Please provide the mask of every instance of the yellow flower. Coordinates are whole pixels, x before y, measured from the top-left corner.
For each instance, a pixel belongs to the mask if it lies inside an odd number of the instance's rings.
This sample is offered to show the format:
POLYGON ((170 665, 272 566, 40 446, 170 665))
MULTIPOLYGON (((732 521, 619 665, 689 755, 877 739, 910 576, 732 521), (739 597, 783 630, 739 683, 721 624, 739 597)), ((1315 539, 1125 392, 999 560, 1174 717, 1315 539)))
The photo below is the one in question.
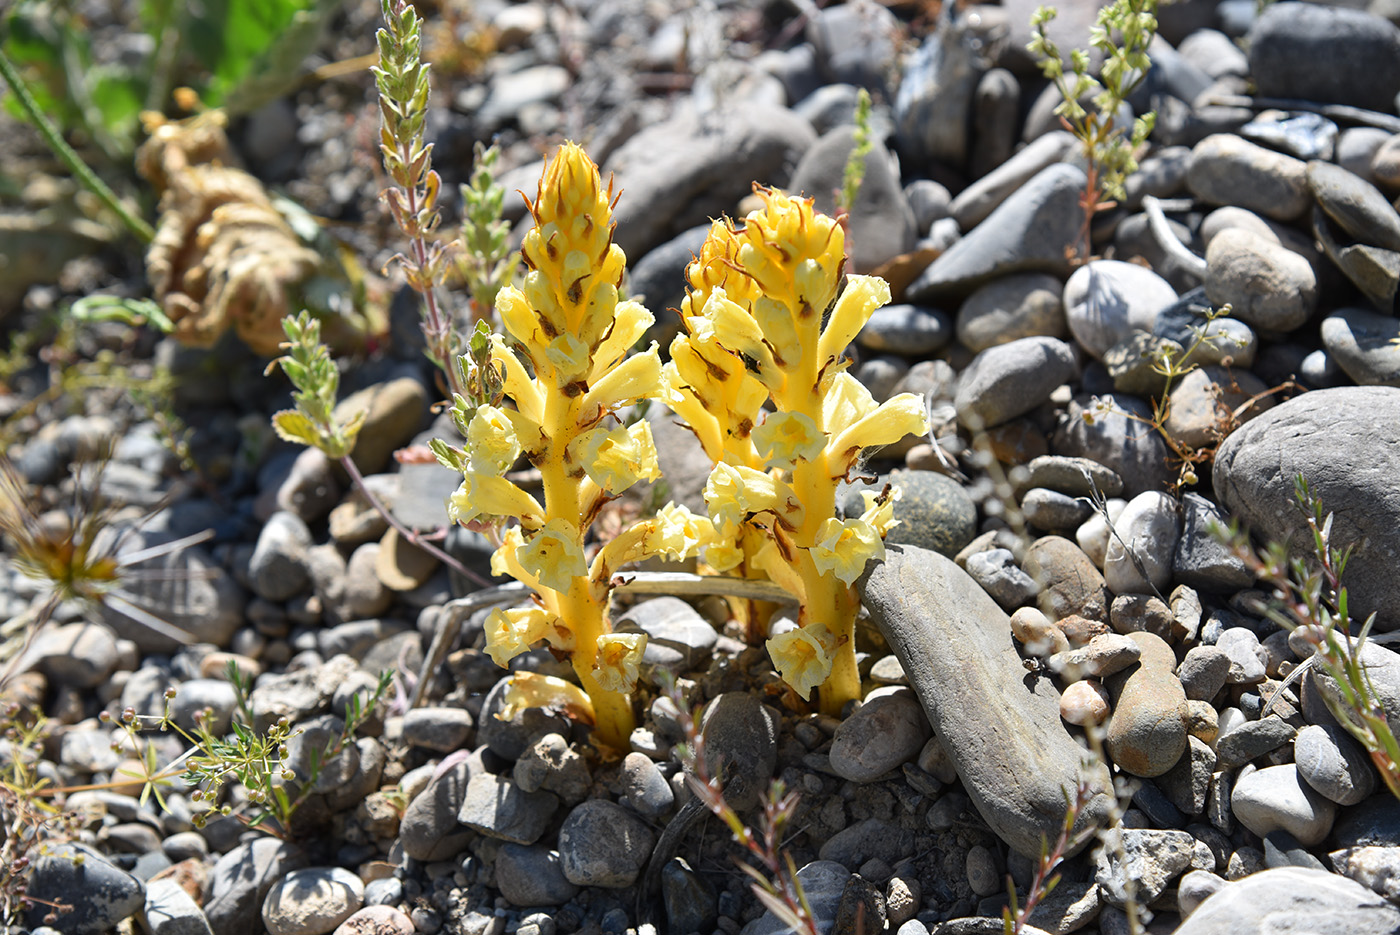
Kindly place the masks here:
POLYGON ((549 363, 557 372, 557 379, 563 383, 569 383, 582 378, 590 362, 590 347, 574 334, 567 332, 556 337, 545 347, 545 356, 549 363))
POLYGON ((500 711, 495 716, 498 720, 511 721, 517 713, 528 708, 541 708, 563 712, 571 719, 590 724, 594 723, 594 714, 592 702, 579 686, 559 678, 532 672, 518 672, 508 677, 500 711))
POLYGON ((831 671, 832 661, 830 653, 813 632, 818 625, 810 625, 803 628, 795 628, 776 635, 766 641, 768 653, 783 680, 805 699, 809 699, 812 690, 825 682, 831 671))
POLYGON ((831 446, 832 455, 836 458, 849 459, 846 465, 838 463, 832 465, 833 472, 853 463, 859 451, 866 448, 892 444, 910 434, 923 435, 929 430, 923 398, 918 394, 903 393, 886 401, 873 411, 867 413, 836 435, 831 446))
POLYGON ((497 608, 492 611, 485 622, 486 652, 501 667, 507 667, 510 660, 516 656, 529 650, 532 644, 544 638, 548 630, 557 621, 552 613, 537 607, 504 609, 497 608))
POLYGON ((588 572, 580 541, 579 533, 573 523, 561 518, 553 518, 542 527, 523 545, 518 547, 515 554, 520 565, 532 572, 542 586, 561 592, 569 591, 576 579, 586 576, 588 572))
POLYGON ((870 491, 861 491, 866 507, 859 520, 868 523, 883 539, 894 526, 899 525, 899 521, 893 518, 894 503, 902 497, 902 489, 896 486, 891 486, 887 495, 883 496, 870 491))
POLYGON ((862 573, 868 560, 872 558, 884 558, 884 547, 880 534, 868 523, 862 519, 844 521, 834 518, 829 518, 823 522, 818 532, 817 541, 810 550, 811 559, 818 571, 824 574, 833 572, 845 585, 851 585, 862 573))
POLYGON ((745 557, 743 549, 738 543, 739 527, 730 523, 723 534, 716 532, 716 538, 705 546, 704 553, 705 562, 715 571, 721 573, 737 568, 745 557))
POLYGON ((467 436, 470 464, 473 471, 500 474, 509 469, 520 455, 521 446, 511 419, 505 411, 490 405, 481 405, 476 411, 468 427, 467 436))
POLYGON ((501 288, 497 295, 496 308, 506 332, 527 348, 543 343, 543 335, 540 329, 538 319, 523 293, 514 286, 508 285, 501 288))
POLYGON ((448 500, 448 519, 455 524, 465 524, 483 515, 516 517, 528 522, 539 523, 544 511, 534 498, 503 477, 493 473, 480 473, 470 469, 465 473, 463 482, 448 500))
POLYGON ((752 433, 754 444, 770 466, 790 471, 798 460, 810 460, 816 458, 824 448, 827 439, 810 416, 799 412, 768 413, 762 422, 752 433))
POLYGON ((593 351, 593 366, 588 375, 589 382, 593 383, 616 366, 654 323, 654 316, 640 303, 628 300, 617 304, 613 314, 612 328, 593 351))
MULTIPOLYGON (((527 372, 517 355, 509 349, 499 335, 492 335, 492 363, 504 373, 503 390, 515 403, 518 414, 538 431, 538 427, 543 417, 544 403, 540 388, 527 372)), ((522 437, 520 441, 523 448, 530 450, 535 442, 522 437)), ((517 422, 517 436, 523 431, 517 422)))
POLYGON ((880 277, 852 275, 847 277, 846 285, 840 297, 833 307, 829 319, 817 345, 817 355, 820 362, 839 357, 868 321, 874 310, 889 303, 892 299, 888 282, 880 277))
POLYGON ((748 514, 776 508, 778 492, 774 479, 763 471, 719 461, 712 470, 707 480, 704 495, 713 521, 719 526, 738 525, 748 514))
POLYGON ((716 287, 705 304, 701 316, 688 319, 686 323, 697 340, 703 343, 712 340, 731 352, 746 355, 761 363, 772 360, 764 341, 764 334, 758 323, 748 311, 728 297, 724 289, 716 287))
POLYGON ((822 390, 822 425, 826 432, 835 436, 878 407, 869 392, 861 383, 848 373, 840 372, 830 376, 822 390))
POLYGON ((639 673, 639 668, 647 643, 647 635, 638 633, 611 633, 601 635, 596 639, 597 655, 592 672, 602 690, 625 694, 629 693, 634 689, 639 673))
MULTIPOLYGON (((493 576, 509 576, 521 581, 524 571, 517 558, 517 552, 524 544, 523 534, 519 528, 513 526, 505 530, 501 537, 501 544, 493 554, 491 561, 491 572, 493 576)), ((533 575, 527 575, 533 583, 533 575)))
POLYGON ((750 568, 761 572, 785 590, 800 602, 805 601, 806 587, 799 572, 780 551, 773 537, 764 539, 756 551, 751 557, 750 568))
POLYGON ((610 429, 599 427, 587 431, 569 443, 568 449, 571 460, 581 465, 593 481, 601 488, 612 494, 620 493, 630 487, 640 479, 655 480, 661 476, 657 455, 649 424, 643 419, 629 427, 621 426, 610 429))
POLYGON ((695 515, 683 505, 668 502, 651 521, 652 528, 646 539, 646 552, 656 555, 664 555, 674 561, 681 561, 695 554, 699 547, 713 539, 714 527, 709 518, 695 515))
POLYGON ((657 348, 654 341, 646 352, 634 355, 598 379, 585 394, 582 407, 585 418, 601 413, 610 412, 618 406, 655 395, 661 383, 661 373, 662 367, 657 348))

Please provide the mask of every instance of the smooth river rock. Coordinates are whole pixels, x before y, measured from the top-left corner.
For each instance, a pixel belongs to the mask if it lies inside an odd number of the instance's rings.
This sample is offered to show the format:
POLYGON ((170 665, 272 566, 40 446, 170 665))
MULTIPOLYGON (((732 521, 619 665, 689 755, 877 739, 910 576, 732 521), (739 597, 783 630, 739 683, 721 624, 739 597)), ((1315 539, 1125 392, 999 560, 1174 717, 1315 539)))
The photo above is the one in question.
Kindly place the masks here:
MULTIPOLYGON (((968 793, 988 825, 1014 850, 1024 855, 1039 854, 1042 836, 1056 835, 1066 814, 1064 791, 1076 785, 1082 753, 1059 719, 1059 695, 1049 677, 1028 675, 1015 648, 1008 615, 953 561, 930 551, 907 547, 889 547, 886 558, 859 583, 865 605, 895 652, 968 793)), ((1105 820, 1111 800, 1100 790, 1080 814, 1080 824, 1100 824, 1105 820)), ((1092 777, 1097 790, 1111 789, 1106 772, 1092 777)))
POLYGON ((1356 546, 1342 582, 1349 587, 1352 616, 1359 621, 1375 611, 1377 632, 1400 628, 1400 577, 1394 573, 1400 556, 1400 489, 1394 482, 1400 474, 1400 388, 1369 386, 1316 390, 1283 403, 1241 427, 1222 443, 1213 468, 1213 486, 1225 509, 1248 525, 1261 541, 1288 541, 1293 556, 1311 554, 1312 542, 1294 500, 1294 477, 1303 475, 1326 512, 1334 512, 1333 547, 1356 546))

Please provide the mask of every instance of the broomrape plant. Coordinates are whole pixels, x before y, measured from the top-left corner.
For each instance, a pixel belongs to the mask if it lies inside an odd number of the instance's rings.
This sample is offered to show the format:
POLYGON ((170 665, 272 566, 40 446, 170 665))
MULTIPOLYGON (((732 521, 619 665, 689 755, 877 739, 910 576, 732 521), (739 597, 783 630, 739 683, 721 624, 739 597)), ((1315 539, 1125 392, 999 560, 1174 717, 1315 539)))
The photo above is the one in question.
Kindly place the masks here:
POLYGON ((567 142, 547 167, 530 210, 536 223, 523 242, 524 288, 502 287, 495 304, 507 336, 492 335, 490 363, 514 408, 456 398, 453 413, 468 444, 464 451, 439 442, 432 447, 442 463, 463 473, 463 482, 448 504, 451 520, 465 524, 483 517, 514 518, 492 560, 492 570, 527 584, 536 592, 531 606, 493 611, 486 624, 486 650, 500 666, 542 639, 557 651, 569 653, 586 698, 562 682, 526 672, 513 677, 508 703, 523 705, 563 694, 565 705, 593 718, 599 743, 624 750, 635 721, 630 700, 646 643, 645 635, 612 633, 607 612, 614 573, 625 564, 661 554, 676 561, 689 557, 714 534, 709 521, 673 504, 622 531, 589 560, 583 547, 591 525, 605 503, 637 482, 661 477, 648 422, 625 425, 615 415, 623 407, 656 394, 662 370, 656 347, 629 357, 628 352, 654 320, 638 302, 618 300, 626 256, 612 241, 612 189, 603 189, 597 169, 580 147, 567 142), (502 475, 522 454, 541 472, 543 495, 539 500, 502 475))
POLYGON ((756 186, 765 207, 738 224, 718 221, 687 273, 690 289, 681 309, 685 331, 674 340, 665 374, 667 402, 688 423, 715 464, 704 491, 717 540, 706 549, 706 559, 715 569, 767 574, 800 600, 799 626, 767 640, 768 651, 784 680, 806 699, 819 684, 822 711, 834 715, 861 693, 854 649, 854 626, 859 600, 852 586, 871 559, 882 559, 897 491, 865 492, 866 509, 858 518, 836 518, 836 491, 867 451, 928 430, 922 398, 907 392, 880 404, 847 372, 843 352, 876 309, 890 301, 889 286, 876 276, 848 276, 843 290, 844 235, 837 221, 814 211, 811 201, 756 186))

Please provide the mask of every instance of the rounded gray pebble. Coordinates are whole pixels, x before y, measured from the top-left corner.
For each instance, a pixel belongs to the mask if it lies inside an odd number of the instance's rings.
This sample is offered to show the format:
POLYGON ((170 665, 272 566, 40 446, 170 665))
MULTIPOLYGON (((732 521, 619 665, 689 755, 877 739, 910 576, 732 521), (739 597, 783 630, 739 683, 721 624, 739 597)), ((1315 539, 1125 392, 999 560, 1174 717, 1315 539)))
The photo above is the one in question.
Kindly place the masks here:
POLYGON ((1349 733, 1339 726, 1309 725, 1299 732, 1294 741, 1294 757, 1299 775, 1315 790, 1339 805, 1355 805, 1367 799, 1375 790, 1377 779, 1370 760, 1349 733))

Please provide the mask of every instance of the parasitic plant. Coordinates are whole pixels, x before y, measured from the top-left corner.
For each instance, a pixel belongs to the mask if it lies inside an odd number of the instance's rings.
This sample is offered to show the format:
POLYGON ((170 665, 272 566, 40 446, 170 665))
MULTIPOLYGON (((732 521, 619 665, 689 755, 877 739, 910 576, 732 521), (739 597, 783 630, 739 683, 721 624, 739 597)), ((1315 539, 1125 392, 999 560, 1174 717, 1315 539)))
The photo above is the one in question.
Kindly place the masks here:
POLYGON ((853 643, 858 600, 853 585, 870 559, 884 558, 883 536, 893 524, 894 490, 866 493, 866 512, 852 519, 837 518, 837 487, 854 471, 864 452, 928 430, 923 402, 916 394, 901 394, 880 405, 846 369, 845 349, 876 309, 890 300, 888 284, 875 277, 849 275, 843 290, 844 235, 837 221, 814 211, 811 201, 756 186, 765 207, 738 224, 717 222, 687 273, 690 289, 681 309, 685 330, 673 343, 666 375, 668 402, 688 423, 715 464, 704 492, 718 540, 707 548, 706 560, 718 569, 760 570, 798 597, 802 607, 798 628, 771 636, 766 646, 784 680, 805 698, 819 684, 822 711, 835 714, 861 693, 853 643))
MULTIPOLYGON (((692 555, 712 534, 711 522, 673 504, 622 531, 588 560, 584 549, 590 527, 605 503, 637 482, 661 476, 648 422, 622 423, 614 415, 623 407, 658 393, 662 368, 656 347, 628 356, 654 318, 640 303, 618 299, 626 257, 612 241, 612 190, 603 188, 597 169, 580 147, 567 142, 547 167, 530 210, 536 223, 523 242, 524 288, 502 287, 495 304, 507 336, 492 337, 491 363, 513 408, 457 398, 453 411, 467 444, 464 451, 437 442, 433 449, 443 463, 463 472, 464 482, 449 501, 449 514, 455 522, 470 523, 481 517, 514 519, 492 561, 493 572, 510 575, 535 590, 531 606, 493 611, 486 624, 486 650, 500 666, 541 640, 568 654, 591 706, 597 741, 624 750, 635 721, 630 700, 646 637, 611 632, 607 607, 615 573, 625 564, 660 554, 678 560, 692 555), (542 500, 502 476, 522 454, 541 473, 542 500)), ((547 693, 540 676, 520 672, 512 681, 516 699, 547 693)))

